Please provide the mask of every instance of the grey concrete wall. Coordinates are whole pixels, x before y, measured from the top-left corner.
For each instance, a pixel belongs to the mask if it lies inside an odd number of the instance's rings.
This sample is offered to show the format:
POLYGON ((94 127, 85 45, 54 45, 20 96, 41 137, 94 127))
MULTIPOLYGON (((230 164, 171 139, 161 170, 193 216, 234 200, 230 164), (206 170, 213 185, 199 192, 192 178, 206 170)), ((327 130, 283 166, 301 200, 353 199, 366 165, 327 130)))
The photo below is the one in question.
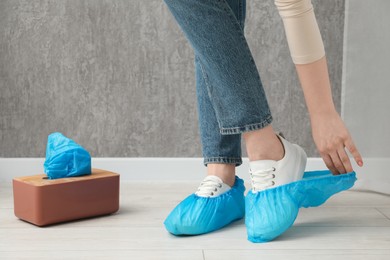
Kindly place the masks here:
MULTIPOLYGON (((85 147, 95 157, 202 157, 197 120, 193 52, 162 0, 129 1, 125 0, 0 0, 0 157, 44 157, 47 137, 51 132, 60 131, 85 147)), ((309 156, 317 156, 311 134, 308 116, 294 67, 288 49, 281 20, 272 1, 248 1, 245 32, 261 76, 274 118, 274 128, 282 131, 289 139, 304 146, 309 156)), ((325 44, 330 70, 334 98, 339 110, 340 104, 344 0, 333 0, 325 1, 313 0, 318 20, 325 44)))

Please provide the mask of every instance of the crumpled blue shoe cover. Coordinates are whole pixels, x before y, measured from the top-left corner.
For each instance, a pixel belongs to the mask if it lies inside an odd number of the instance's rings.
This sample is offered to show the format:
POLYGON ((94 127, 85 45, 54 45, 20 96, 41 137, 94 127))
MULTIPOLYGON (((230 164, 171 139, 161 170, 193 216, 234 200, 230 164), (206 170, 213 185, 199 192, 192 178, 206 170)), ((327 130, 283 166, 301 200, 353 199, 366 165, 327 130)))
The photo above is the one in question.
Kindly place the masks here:
POLYGON ((200 197, 194 193, 190 195, 178 204, 165 219, 164 224, 167 230, 174 235, 197 235, 207 233, 221 228, 236 220, 243 218, 245 214, 245 199, 244 194, 245 188, 243 180, 236 176, 234 186, 228 191, 216 197, 200 197))
POLYGON ((88 151, 71 139, 65 136, 59 132, 54 132, 49 135, 46 150, 46 158, 44 164, 44 171, 47 175, 49 179, 56 179, 60 178, 73 177, 91 174, 91 157, 88 151))
POLYGON ((337 193, 352 187, 357 179, 354 171, 346 174, 334 175, 328 170, 322 170, 320 171, 311 171, 305 172, 301 180, 254 193, 250 189, 245 199, 245 205, 246 209, 245 222, 247 230, 248 240, 255 243, 267 242, 275 238, 280 235, 293 225, 298 213, 300 207, 315 207, 324 203, 328 198, 337 193))

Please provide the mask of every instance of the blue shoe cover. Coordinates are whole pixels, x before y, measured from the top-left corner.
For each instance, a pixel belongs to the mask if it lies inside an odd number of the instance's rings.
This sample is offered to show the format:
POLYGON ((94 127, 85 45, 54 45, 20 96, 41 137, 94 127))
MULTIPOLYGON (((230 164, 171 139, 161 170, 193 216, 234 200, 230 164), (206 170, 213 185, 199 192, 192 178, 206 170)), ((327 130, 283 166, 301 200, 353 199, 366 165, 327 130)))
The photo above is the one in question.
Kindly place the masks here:
POLYGON ((44 171, 47 175, 49 179, 54 179, 72 177, 87 175, 91 175, 91 157, 88 151, 78 144, 71 139, 68 138, 59 132, 54 132, 49 135, 46 150, 46 159, 44 163, 44 171))
POLYGON ((190 195, 178 204, 167 217, 164 223, 167 230, 174 235, 197 235, 207 233, 221 228, 236 220, 243 218, 245 214, 245 199, 244 194, 245 188, 243 180, 236 176, 234 186, 228 191, 216 197, 200 197, 194 193, 190 195))
POLYGON ((315 207, 324 203, 328 198, 337 193, 352 187, 357 178, 355 172, 337 175, 333 175, 329 170, 322 170, 320 171, 313 171, 305 172, 301 180, 254 193, 250 189, 245 199, 245 205, 246 209, 245 222, 247 230, 248 240, 255 243, 268 242, 285 232, 288 228, 292 226, 297 216, 300 207, 315 207))

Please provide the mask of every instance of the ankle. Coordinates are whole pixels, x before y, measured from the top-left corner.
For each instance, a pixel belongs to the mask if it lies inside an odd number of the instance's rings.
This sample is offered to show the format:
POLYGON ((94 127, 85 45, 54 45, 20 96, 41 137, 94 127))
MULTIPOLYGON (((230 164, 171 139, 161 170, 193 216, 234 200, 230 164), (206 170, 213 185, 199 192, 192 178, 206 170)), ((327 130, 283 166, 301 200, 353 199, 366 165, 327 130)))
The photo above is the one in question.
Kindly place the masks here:
POLYGON ((235 164, 215 163, 210 163, 208 164, 207 165, 207 175, 214 175, 220 177, 223 182, 231 187, 234 186, 235 180, 235 164))
POLYGON ((283 145, 281 141, 275 133, 270 125, 262 129, 248 132, 244 133, 244 139, 245 139, 248 157, 250 161, 261 160, 273 160, 277 161, 283 158, 285 153, 283 145))

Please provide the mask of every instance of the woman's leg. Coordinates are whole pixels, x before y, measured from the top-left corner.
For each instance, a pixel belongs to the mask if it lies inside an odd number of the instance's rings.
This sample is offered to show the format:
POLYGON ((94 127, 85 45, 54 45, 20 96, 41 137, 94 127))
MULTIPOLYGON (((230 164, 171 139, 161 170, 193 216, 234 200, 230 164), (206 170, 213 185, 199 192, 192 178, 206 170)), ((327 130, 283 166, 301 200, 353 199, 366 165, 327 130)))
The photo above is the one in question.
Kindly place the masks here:
POLYGON ((271 123, 272 119, 258 71, 246 40, 240 23, 226 0, 164 0, 176 20, 183 31, 198 58, 211 102, 214 109, 220 133, 224 135, 237 134, 250 130, 260 129, 271 123))
MULTIPOLYGON (((272 118, 257 68, 244 35, 245 8, 246 4, 245 0, 164 0, 194 50, 195 58, 197 84, 199 103, 199 119, 205 164, 222 163, 234 163, 236 167, 241 164, 240 134, 246 132, 246 136, 253 137, 260 133, 270 133, 272 118)), ((255 158, 258 149, 251 150, 261 145, 261 141, 257 141, 253 138, 245 138, 253 143, 248 146, 251 157, 255 158)), ((272 144, 281 145, 276 136, 259 139, 272 144)))
MULTIPOLYGON (((207 167, 207 175, 215 175, 221 178, 223 182, 233 187, 235 180, 235 167, 242 164, 241 151, 241 134, 227 135, 221 135, 218 122, 210 97, 206 80, 207 74, 203 72, 203 68, 199 60, 198 54, 195 53, 194 61, 195 63, 195 68, 196 84, 199 124, 200 135, 202 144, 202 150, 204 159, 204 163, 207 167)), ((228 3, 243 30, 244 30, 245 14, 246 10, 245 5, 245 0, 227 0, 228 3)))

